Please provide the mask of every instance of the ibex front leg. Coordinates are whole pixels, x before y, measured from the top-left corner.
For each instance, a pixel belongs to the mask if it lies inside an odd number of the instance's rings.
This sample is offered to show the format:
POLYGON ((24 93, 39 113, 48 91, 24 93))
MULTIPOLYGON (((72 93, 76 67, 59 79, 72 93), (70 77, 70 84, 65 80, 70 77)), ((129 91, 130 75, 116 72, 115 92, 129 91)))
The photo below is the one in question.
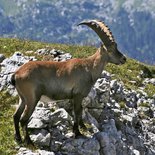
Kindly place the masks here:
POLYGON ((74 113, 74 121, 73 132, 75 133, 75 137, 82 135, 81 134, 79 130, 79 126, 84 127, 85 127, 85 126, 82 119, 82 103, 83 97, 79 96, 81 95, 76 95, 73 99, 74 113))

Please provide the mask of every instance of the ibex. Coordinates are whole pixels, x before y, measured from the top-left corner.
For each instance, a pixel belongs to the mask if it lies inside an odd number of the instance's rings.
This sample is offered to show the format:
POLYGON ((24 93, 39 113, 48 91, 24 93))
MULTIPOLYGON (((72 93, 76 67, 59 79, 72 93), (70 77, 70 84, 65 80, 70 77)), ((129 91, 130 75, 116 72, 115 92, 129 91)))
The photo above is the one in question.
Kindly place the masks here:
POLYGON ((74 120, 73 131, 76 136, 80 135, 79 126, 84 126, 82 119, 82 107, 81 103, 84 97, 86 97, 90 91, 91 88, 96 81, 100 76, 104 68, 107 63, 113 63, 117 65, 124 64, 126 61, 126 57, 118 51, 114 38, 110 30, 103 22, 96 20, 91 20, 89 21, 85 21, 80 23, 79 25, 86 25, 93 29, 97 34, 103 42, 94 55, 90 56, 87 58, 77 59, 79 58, 71 59, 65 62, 43 61, 31 61, 23 65, 14 73, 12 77, 11 82, 15 87, 18 93, 20 98, 19 105, 13 117, 14 118, 15 134, 15 138, 17 142, 22 142, 22 141, 19 129, 19 122, 20 122, 24 132, 25 138, 25 142, 29 144, 31 140, 29 136, 27 127, 29 119, 42 95, 44 95, 54 100, 71 99, 74 109, 74 120))

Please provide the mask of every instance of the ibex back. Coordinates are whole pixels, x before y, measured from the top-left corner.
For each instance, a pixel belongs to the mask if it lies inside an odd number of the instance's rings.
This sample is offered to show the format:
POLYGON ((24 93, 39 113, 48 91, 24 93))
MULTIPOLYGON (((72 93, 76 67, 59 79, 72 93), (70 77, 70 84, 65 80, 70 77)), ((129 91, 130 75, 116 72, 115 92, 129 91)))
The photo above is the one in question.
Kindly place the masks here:
POLYGON ((15 86, 20 98, 19 105, 14 115, 15 134, 15 138, 18 142, 22 142, 22 141, 19 129, 19 122, 20 122, 25 134, 25 143, 31 143, 31 141, 28 132, 27 126, 29 119, 42 95, 48 96, 50 98, 55 100, 66 99, 71 99, 74 107, 74 123, 73 130, 76 136, 80 135, 79 126, 84 126, 82 119, 82 107, 81 103, 84 97, 86 97, 90 91, 91 88, 96 81, 100 76, 105 65, 110 62, 116 64, 124 64, 127 58, 118 51, 117 46, 111 33, 107 26, 103 22, 96 20, 92 20, 87 22, 83 22, 78 25, 84 24, 92 28, 98 35, 101 39, 103 43, 99 49, 97 50, 95 54, 87 58, 79 59, 72 59, 65 62, 41 61, 32 61, 25 64, 18 69, 12 77, 12 84, 15 86))

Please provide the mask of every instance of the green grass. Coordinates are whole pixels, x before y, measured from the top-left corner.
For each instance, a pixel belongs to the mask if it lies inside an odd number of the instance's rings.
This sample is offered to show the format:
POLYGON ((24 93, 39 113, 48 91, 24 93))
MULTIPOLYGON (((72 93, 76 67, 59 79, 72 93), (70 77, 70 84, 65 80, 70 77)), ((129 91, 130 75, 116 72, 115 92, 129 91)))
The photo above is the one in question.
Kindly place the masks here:
POLYGON ((149 103, 145 102, 146 103, 140 103, 139 106, 144 107, 148 107, 149 108, 150 107, 149 103))
MULTIPOLYGON (((147 77, 150 78, 155 76, 155 67, 144 64, 132 59, 128 58, 126 63, 124 65, 118 66, 110 64, 111 65, 107 65, 106 70, 107 70, 112 74, 114 74, 114 78, 120 79, 120 80, 124 82, 124 83, 127 88, 136 90, 139 86, 141 86, 143 79, 147 77), (144 77, 140 77, 140 73, 143 72, 145 73, 145 75, 144 77)), ((147 88, 146 90, 147 94, 149 90, 147 88)))
MULTIPOLYGON (((2 53, 7 57, 12 55, 15 51, 19 51, 24 53, 27 51, 35 51, 40 48, 44 48, 53 49, 53 48, 65 51, 70 53, 75 57, 86 57, 95 53, 96 49, 95 47, 85 46, 68 45, 60 44, 54 44, 44 43, 32 41, 15 39, 1 38, 0 39, 0 53, 2 53)), ((14 132, 13 121, 12 117, 15 110, 12 105, 13 105, 18 102, 18 98, 9 96, 10 95, 5 92, 0 92, 0 155, 12 155, 16 153, 16 149, 15 148, 17 145, 14 140, 14 132)), ((155 67, 146 65, 142 63, 137 62, 137 61, 132 59, 128 59, 126 64, 119 66, 109 64, 105 69, 111 73, 114 74, 114 77, 123 81, 126 87, 137 90, 136 89, 141 85, 143 78, 139 78, 140 72, 142 71, 146 73, 146 77, 154 77, 155 73, 155 67), (134 84, 130 81, 135 81, 135 84, 134 84)), ((147 93, 151 96, 151 95, 155 94, 155 90, 153 85, 147 85, 146 89, 145 89, 147 93)), ((124 103, 121 103, 120 107, 124 108, 124 103)))
POLYGON ((119 103, 121 109, 125 109, 126 105, 126 103, 122 101, 119 103))
POLYGON ((85 57, 91 54, 93 54, 96 49, 95 47, 85 46, 86 47, 73 45, 58 44, 54 44, 38 42, 25 40, 14 39, 4 38, 0 38, 0 53, 2 53, 7 56, 9 56, 16 51, 18 51, 23 52, 23 53, 27 51, 31 51, 31 50, 35 52, 36 50, 40 48, 44 48, 53 49, 53 48, 65 51, 66 52, 70 52, 73 56, 74 57, 85 57))
POLYGON ((11 155, 16 153, 15 147, 16 145, 14 139, 14 134, 13 121, 12 117, 15 110, 12 106, 12 105, 16 103, 17 97, 11 97, 8 93, 4 92, 1 92, 0 95, 0 127, 0 154, 3 155, 11 155))
POLYGON ((147 84, 145 88, 145 92, 147 92, 147 93, 151 98, 151 96, 155 95, 155 86, 152 84, 147 84))

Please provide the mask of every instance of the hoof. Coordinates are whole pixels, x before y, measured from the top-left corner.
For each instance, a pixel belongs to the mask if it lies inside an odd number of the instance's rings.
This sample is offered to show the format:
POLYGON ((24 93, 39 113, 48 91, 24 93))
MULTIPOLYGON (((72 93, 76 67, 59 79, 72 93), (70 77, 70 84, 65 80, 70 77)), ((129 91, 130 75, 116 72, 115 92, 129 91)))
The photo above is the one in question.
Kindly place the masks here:
POLYGON ((83 136, 80 132, 79 130, 75 131, 74 130, 75 138, 81 138, 83 136))
POLYGON ((19 144, 22 144, 22 140, 20 136, 15 135, 15 137, 14 137, 16 142, 19 144))
POLYGON ((25 138, 24 142, 26 146, 27 145, 31 145, 34 146, 34 144, 30 138, 25 138))
POLYGON ((80 133, 77 134, 75 134, 75 138, 78 139, 79 138, 86 139, 88 137, 80 133))

